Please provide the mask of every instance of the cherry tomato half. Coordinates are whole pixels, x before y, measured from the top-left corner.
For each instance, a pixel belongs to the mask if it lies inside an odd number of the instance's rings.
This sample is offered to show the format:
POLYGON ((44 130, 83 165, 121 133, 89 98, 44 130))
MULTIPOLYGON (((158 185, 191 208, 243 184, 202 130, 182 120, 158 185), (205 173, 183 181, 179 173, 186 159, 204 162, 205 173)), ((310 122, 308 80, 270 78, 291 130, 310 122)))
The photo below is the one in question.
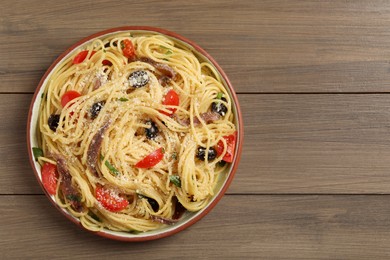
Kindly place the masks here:
POLYGON ((56 195, 57 179, 58 172, 57 174, 57 169, 56 165, 49 163, 45 163, 42 168, 41 174, 42 178, 42 182, 44 187, 49 194, 52 195, 56 195))
MULTIPOLYGON (((73 64, 78 64, 84 61, 86 58, 89 52, 88 50, 84 50, 77 54, 73 60, 73 64)), ((90 57, 92 57, 96 52, 97 51, 92 51, 90 57)))
MULTIPOLYGON (((229 163, 233 161, 234 151, 235 153, 235 147, 237 132, 234 132, 233 134, 226 136, 222 137, 225 139, 227 147, 226 152, 222 159, 226 162, 230 162, 229 163)), ((222 140, 220 140, 217 144, 215 148, 217 152, 218 157, 219 156, 223 153, 224 149, 224 144, 222 140)))
POLYGON ((81 96, 81 94, 79 92, 72 90, 65 92, 61 99, 61 103, 62 107, 65 107, 67 103, 76 98, 81 96))
POLYGON ((135 167, 140 168, 149 168, 154 166, 162 160, 164 155, 163 150, 163 148, 159 148, 144 158, 136 164, 135 163, 135 167))
MULTIPOLYGON (((88 54, 88 52, 89 51, 85 50, 77 54, 73 60, 73 64, 78 64, 83 62, 86 58, 88 54)), ((102 64, 105 65, 111 66, 113 64, 108 60, 104 60, 103 59, 102 64)), ((90 57, 92 57, 96 52, 97 51, 92 51, 90 57)))
POLYGON ((131 40, 127 39, 126 39, 122 41, 122 47, 123 55, 128 58, 134 58, 135 56, 135 49, 133 44, 131 40))
POLYGON ((103 66, 104 65, 111 66, 112 65, 112 61, 111 63, 110 61, 105 59, 105 60, 102 61, 103 66))
POLYGON ((95 192, 95 197, 104 208, 112 212, 116 212, 120 211, 124 209, 128 206, 129 203, 127 199, 122 196, 118 194, 114 191, 110 189, 107 189, 101 186, 97 186, 95 192))
MULTIPOLYGON (((179 95, 172 89, 170 90, 169 90, 163 99, 162 104, 165 105, 174 106, 178 106, 179 104, 179 95)), ((162 113, 168 116, 169 116, 175 113, 177 109, 175 108, 166 108, 172 112, 168 113, 163 111, 159 111, 162 113)))

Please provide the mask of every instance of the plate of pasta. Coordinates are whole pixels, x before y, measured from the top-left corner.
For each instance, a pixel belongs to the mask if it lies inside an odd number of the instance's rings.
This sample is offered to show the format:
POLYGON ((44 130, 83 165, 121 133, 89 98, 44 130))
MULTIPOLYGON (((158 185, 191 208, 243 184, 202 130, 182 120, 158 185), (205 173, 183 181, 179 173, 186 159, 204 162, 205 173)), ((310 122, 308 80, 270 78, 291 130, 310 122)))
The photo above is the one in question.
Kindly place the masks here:
POLYGON ((27 144, 31 165, 39 183, 52 204, 69 219, 85 229, 108 238, 127 241, 141 241, 157 239, 174 234, 192 225, 208 213, 222 197, 233 179, 240 159, 243 136, 243 122, 236 94, 227 76, 214 59, 201 47, 180 35, 160 28, 136 26, 128 26, 106 30, 87 37, 72 46, 57 58, 42 77, 31 102, 27 127, 27 144))

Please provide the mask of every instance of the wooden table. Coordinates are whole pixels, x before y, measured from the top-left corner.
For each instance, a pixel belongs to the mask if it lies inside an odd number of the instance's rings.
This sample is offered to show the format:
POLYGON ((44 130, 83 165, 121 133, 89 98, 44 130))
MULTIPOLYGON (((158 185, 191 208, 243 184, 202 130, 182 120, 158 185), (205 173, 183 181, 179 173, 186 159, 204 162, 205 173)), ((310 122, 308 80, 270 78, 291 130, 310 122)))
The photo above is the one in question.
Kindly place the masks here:
POLYGON ((390 257, 390 3, 382 0, 350 1, 298 1, 293 0, 277 1, 99 1, 26 1, 3 0, 1 4, 0 17, 0 210, 0 258, 125 259, 291 259, 382 259, 390 257), (85 232, 67 220, 51 205, 38 184, 28 161, 26 143, 26 120, 32 95, 44 72, 58 55, 75 42, 95 32, 124 25, 144 25, 161 27, 178 33, 196 42, 210 53, 227 73, 238 94, 244 118, 245 138, 241 163, 232 184, 223 199, 204 219, 180 233, 164 239, 143 243, 128 243, 113 241, 85 232))

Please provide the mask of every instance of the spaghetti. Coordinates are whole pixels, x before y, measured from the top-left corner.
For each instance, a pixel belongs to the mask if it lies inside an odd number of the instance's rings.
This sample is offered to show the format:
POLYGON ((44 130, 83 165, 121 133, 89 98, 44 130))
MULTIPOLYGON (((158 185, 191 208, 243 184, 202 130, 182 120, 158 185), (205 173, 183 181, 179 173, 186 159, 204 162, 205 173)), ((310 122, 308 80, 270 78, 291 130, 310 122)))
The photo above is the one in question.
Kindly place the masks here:
POLYGON ((196 57, 189 48, 160 34, 133 34, 121 32, 93 40, 58 64, 46 81, 40 107, 38 131, 39 146, 43 154, 37 159, 42 166, 42 181, 46 190, 54 196, 57 204, 66 209, 89 230, 97 231, 105 228, 116 231, 150 231, 176 222, 183 210, 197 211, 205 207, 213 197, 217 181, 229 162, 233 161, 236 129, 232 109, 232 101, 217 72, 211 64, 196 57))

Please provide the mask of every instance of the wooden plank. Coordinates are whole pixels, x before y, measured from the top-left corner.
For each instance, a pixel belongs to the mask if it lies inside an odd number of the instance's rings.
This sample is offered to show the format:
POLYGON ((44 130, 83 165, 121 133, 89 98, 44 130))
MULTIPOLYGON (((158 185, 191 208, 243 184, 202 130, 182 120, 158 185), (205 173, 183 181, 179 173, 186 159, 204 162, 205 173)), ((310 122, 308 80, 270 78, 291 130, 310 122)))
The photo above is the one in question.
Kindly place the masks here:
MULTIPOLYGON (((390 119, 390 105, 387 95, 261 95, 243 94, 239 96, 244 117, 245 137, 242 158, 236 177, 229 190, 230 193, 330 193, 390 193, 390 139, 389 135, 390 119)), ((25 132, 28 108, 31 94, 1 94, 0 99, 0 116, 2 120, 0 127, 0 190, 2 194, 38 194, 42 192, 35 179, 27 158, 25 132)))
POLYGON ((387 95, 339 95, 240 95, 240 101, 244 118, 245 139, 242 159, 235 179, 231 187, 230 192, 238 193, 242 191, 256 193, 390 193, 390 137, 389 133, 390 121, 390 106, 387 95))
POLYGON ((38 185, 29 162, 28 157, 26 139, 26 131, 29 106, 32 98, 32 94, 0 94, 0 116, 1 120, 0 129, 0 174, 0 193, 3 194, 20 194, 42 193, 41 189, 38 185))
POLYGON ((81 230, 62 216, 55 210, 43 195, 36 196, 0 196, 0 206, 2 210, 0 217, 2 225, 0 232, 0 249, 3 258, 30 258, 39 259, 54 255, 56 259, 67 259, 71 256, 78 258, 105 258, 126 259, 141 256, 146 259, 162 259, 176 257, 183 259, 337 259, 384 259, 390 257, 390 250, 388 246, 388 238, 390 234, 390 207, 388 196, 272 196, 225 196, 215 209, 199 222, 182 232, 167 238, 146 243, 122 243, 105 239, 81 230))
POLYGON ((1 82, 0 92, 32 92, 46 69, 54 59, 71 45, 82 38, 104 29, 126 25, 146 25, 160 27, 175 31, 196 42, 210 53, 226 71, 238 92, 264 93, 275 92, 388 92, 390 46, 390 2, 381 0, 363 1, 289 1, 247 1, 238 5, 236 1, 228 0, 188 2, 179 0, 159 2, 151 1, 129 4, 120 0, 114 4, 103 0, 96 1, 92 4, 73 0, 61 2, 45 1, 13 1, 7 0, 2 2, 0 26, 0 56, 2 60, 0 67, 1 82), (101 10, 110 15, 110 19, 102 19, 101 10))

